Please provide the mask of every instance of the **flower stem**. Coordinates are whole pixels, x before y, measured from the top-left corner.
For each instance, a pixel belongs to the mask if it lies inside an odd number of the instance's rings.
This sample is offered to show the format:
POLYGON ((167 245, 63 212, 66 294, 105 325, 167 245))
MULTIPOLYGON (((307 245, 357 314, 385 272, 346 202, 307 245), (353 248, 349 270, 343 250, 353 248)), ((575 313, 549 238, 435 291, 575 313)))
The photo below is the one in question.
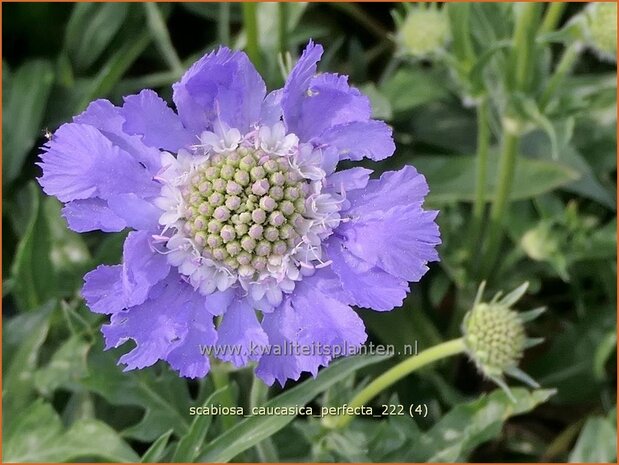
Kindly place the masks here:
POLYGON ((279 52, 284 55, 288 50, 288 10, 289 5, 284 2, 278 2, 278 34, 279 52))
POLYGON ((476 176, 475 199, 473 207, 471 229, 469 237, 470 243, 470 259, 472 261, 477 251, 483 223, 486 204, 486 196, 487 174, 488 155, 490 136, 490 130, 488 122, 488 102, 487 97, 483 96, 477 107, 477 145, 476 176))
POLYGON ((519 141, 519 136, 511 132, 504 131, 503 146, 499 164, 499 178, 497 188, 491 210, 488 231, 486 252, 482 266, 482 276, 487 277, 492 272, 497 256, 502 237, 502 221, 508 202, 515 170, 519 141))
MULTIPOLYGON (((502 222, 507 207, 515 170, 520 136, 519 127, 509 128, 504 123, 502 139, 502 151, 499 164, 499 178, 491 210, 487 237, 485 254, 481 269, 483 277, 488 277, 494 268, 502 237, 502 222)), ((514 46, 511 58, 511 72, 508 76, 508 81, 514 92, 526 92, 532 80, 532 74, 535 46, 535 32, 538 26, 541 3, 517 3, 517 12, 513 38, 514 46)))
POLYGON ((243 12, 243 20, 246 36, 246 50, 247 54, 254 65, 259 71, 262 69, 262 61, 259 46, 258 32, 257 11, 257 3, 242 2, 243 12))
POLYGON ((219 4, 218 19, 217 26, 218 36, 219 42, 224 45, 229 45, 230 41, 230 10, 231 4, 228 2, 222 2, 219 4))
MULTIPOLYGON (((216 391, 217 390, 228 387, 222 394, 222 405, 230 407, 235 406, 235 404, 231 394, 229 376, 226 367, 219 364, 211 363, 211 369, 210 374, 216 391)), ((230 415, 222 415, 222 425, 224 430, 230 429, 235 423, 235 417, 230 415)))
POLYGON ((547 8, 541 25, 539 31, 540 34, 545 34, 554 31, 557 26, 566 7, 566 3, 562 2, 554 2, 549 4, 547 8))
MULTIPOLYGON (((269 462, 272 463, 279 462, 279 459, 276 448, 273 443, 272 438, 268 437, 255 445, 256 452, 261 463, 269 462)), ((268 387, 258 378, 254 376, 251 388, 249 402, 251 408, 262 406, 267 401, 268 393, 268 387)))
MULTIPOLYGON (((441 359, 464 352, 465 347, 463 338, 458 338, 437 345, 425 350, 418 354, 407 359, 388 370, 373 381, 364 388, 352 399, 348 405, 352 408, 360 407, 364 405, 385 389, 392 385, 404 377, 422 367, 441 359)), ((345 415, 339 418, 335 424, 336 427, 344 427, 352 420, 353 416, 345 415)))
POLYGON ((543 92, 539 103, 541 111, 545 110, 566 76, 568 74, 579 57, 582 49, 582 44, 578 41, 571 44, 564 50, 552 76, 543 92))
POLYGON ((143 4, 146 12, 147 20, 150 31, 164 59, 167 63, 171 70, 179 73, 182 72, 183 68, 181 61, 171 41, 169 33, 159 7, 156 3, 148 2, 143 4))

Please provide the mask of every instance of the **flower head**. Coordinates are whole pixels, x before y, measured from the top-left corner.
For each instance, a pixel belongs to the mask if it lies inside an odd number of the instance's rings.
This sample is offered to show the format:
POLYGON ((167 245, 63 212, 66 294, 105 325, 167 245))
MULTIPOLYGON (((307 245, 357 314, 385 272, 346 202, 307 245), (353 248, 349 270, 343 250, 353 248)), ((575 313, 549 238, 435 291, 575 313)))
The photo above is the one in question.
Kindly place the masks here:
POLYGON ((434 6, 419 5, 411 6, 405 3, 407 10, 405 18, 396 17, 399 26, 396 38, 399 47, 399 51, 403 54, 421 58, 425 58, 443 49, 449 40, 450 35, 449 22, 444 10, 439 9, 434 6))
POLYGON ((617 2, 594 2, 587 7, 585 17, 585 30, 590 44, 595 51, 603 58, 612 61, 616 61, 617 57, 617 2))
POLYGON ((122 265, 100 266, 86 275, 83 294, 91 311, 112 315, 102 330, 109 349, 132 339, 137 346, 119 360, 129 369, 143 368, 163 359, 186 377, 203 377, 209 372, 209 354, 240 367, 257 361, 257 374, 268 384, 299 378, 302 372, 315 373, 338 353, 354 352, 367 338, 363 324, 351 305, 385 311, 401 305, 412 281, 418 281, 427 271, 427 262, 439 260, 435 248, 440 242, 435 211, 424 211, 421 206, 428 189, 424 178, 410 165, 370 180, 371 170, 359 167, 337 170, 339 161, 383 160, 395 151, 390 126, 370 118, 370 101, 340 75, 316 72, 323 47, 310 42, 282 88, 267 94, 264 82, 244 54, 222 47, 198 60, 172 88, 176 113, 151 89, 125 98, 122 107, 101 99, 91 103, 84 113, 60 127, 43 149, 40 182, 45 192, 65 202, 63 213, 71 229, 79 231, 132 229, 124 244, 122 265))
POLYGON ((522 296, 526 291, 528 283, 522 285, 502 298, 500 292, 488 303, 481 302, 485 283, 481 284, 473 308, 466 314, 462 324, 462 330, 468 355, 478 368, 480 372, 501 386, 511 395, 503 379, 505 374, 517 378, 537 388, 537 383, 517 367, 526 348, 542 341, 538 339, 530 339, 526 337, 524 324, 540 315, 545 309, 541 308, 522 313, 517 312, 511 308, 522 296))

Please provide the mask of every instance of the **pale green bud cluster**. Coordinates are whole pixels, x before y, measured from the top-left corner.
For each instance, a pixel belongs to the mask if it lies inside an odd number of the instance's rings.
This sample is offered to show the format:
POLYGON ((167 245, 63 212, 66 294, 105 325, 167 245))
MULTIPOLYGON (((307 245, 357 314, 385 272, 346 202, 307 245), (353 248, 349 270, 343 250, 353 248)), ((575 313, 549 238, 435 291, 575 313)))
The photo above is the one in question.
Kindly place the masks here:
POLYGON ((589 39, 593 48, 597 51, 604 57, 616 60, 617 48, 617 2, 593 2, 587 9, 586 22, 589 39))
POLYGON ((304 216, 308 184, 301 175, 292 169, 285 157, 272 157, 259 150, 242 147, 234 151, 213 155, 192 173, 188 184, 182 193, 185 206, 183 232, 192 238, 203 256, 224 264, 242 276, 249 277, 266 269, 268 265, 279 266, 284 256, 299 243, 306 221, 304 216))
POLYGON ((450 36, 450 32, 448 19, 444 11, 433 7, 419 6, 415 6, 410 9, 399 28, 398 33, 398 40, 401 53, 423 58, 444 48, 450 36))
POLYGON ((467 315, 463 323, 464 337, 465 344, 471 356, 480 370, 489 377, 500 376, 511 367, 517 366, 524 352, 526 337, 523 323, 516 312, 503 305, 496 304, 478 303, 467 315))

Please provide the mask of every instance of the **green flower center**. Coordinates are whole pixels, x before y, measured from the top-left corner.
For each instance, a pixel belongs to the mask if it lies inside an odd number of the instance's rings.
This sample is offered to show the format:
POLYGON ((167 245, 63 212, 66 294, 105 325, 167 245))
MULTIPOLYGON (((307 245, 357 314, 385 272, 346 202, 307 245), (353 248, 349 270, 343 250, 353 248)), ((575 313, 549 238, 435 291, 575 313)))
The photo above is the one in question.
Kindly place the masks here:
POLYGON ((191 173, 188 184, 182 192, 185 208, 183 230, 195 243, 202 256, 223 264, 241 276, 250 277, 271 267, 279 267, 284 259, 299 243, 306 227, 305 202, 309 185, 296 170, 292 169, 286 157, 268 155, 260 150, 242 147, 234 151, 212 156, 191 173))
POLYGON ((483 373, 489 376, 499 376, 506 370, 517 365, 523 354, 525 348, 526 336, 523 323, 516 312, 503 305, 480 303, 473 308, 467 315, 464 321, 464 338, 465 344, 472 358, 483 373))

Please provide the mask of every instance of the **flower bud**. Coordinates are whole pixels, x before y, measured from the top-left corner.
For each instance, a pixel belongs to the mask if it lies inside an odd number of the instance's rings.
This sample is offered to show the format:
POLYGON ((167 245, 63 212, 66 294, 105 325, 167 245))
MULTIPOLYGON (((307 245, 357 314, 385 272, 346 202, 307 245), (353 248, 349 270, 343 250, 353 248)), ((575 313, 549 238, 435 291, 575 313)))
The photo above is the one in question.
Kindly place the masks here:
POLYGON ((585 28, 589 43, 601 58, 616 62, 617 56, 617 2, 594 2, 587 7, 586 16, 585 28))
POLYGON ((419 6, 415 6, 410 8, 400 26, 396 39, 401 53, 405 55, 411 55, 415 57, 423 58, 435 53, 443 49, 447 42, 450 34, 448 18, 443 10, 433 7, 419 6))
POLYGON ((473 308, 466 315, 462 324, 463 339, 469 358, 474 362, 481 373, 499 385, 511 396, 508 388, 504 381, 504 376, 509 375, 522 381, 534 387, 538 387, 537 383, 517 367, 526 348, 542 341, 538 339, 528 339, 525 332, 524 324, 542 313, 544 308, 536 309, 529 312, 519 313, 512 309, 512 305, 518 301, 526 291, 529 283, 525 283, 504 297, 499 293, 488 303, 480 302, 485 283, 480 286, 473 308))

